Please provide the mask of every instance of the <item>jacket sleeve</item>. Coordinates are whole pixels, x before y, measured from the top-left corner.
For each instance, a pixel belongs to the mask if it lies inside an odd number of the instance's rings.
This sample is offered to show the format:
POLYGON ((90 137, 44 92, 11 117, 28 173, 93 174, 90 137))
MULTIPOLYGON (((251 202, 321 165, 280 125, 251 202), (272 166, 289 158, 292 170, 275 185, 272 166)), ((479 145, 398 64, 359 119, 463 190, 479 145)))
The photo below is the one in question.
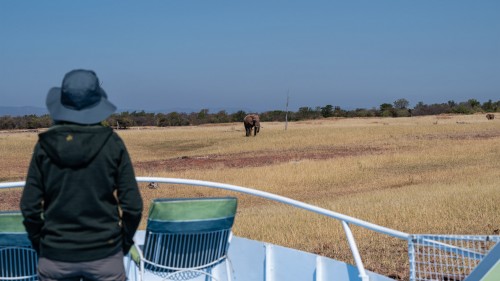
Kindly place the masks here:
POLYGON ((134 243, 133 240, 134 235, 139 225, 142 215, 143 203, 137 182, 136 182, 134 170, 131 162, 130 157, 124 144, 120 141, 122 146, 121 153, 121 160, 118 167, 119 167, 117 177, 117 193, 120 206, 122 213, 122 224, 123 246, 123 251, 126 255, 134 243))
POLYGON ((42 175, 40 170, 39 155, 40 147, 38 143, 35 147, 33 155, 29 167, 26 182, 20 202, 20 208, 24 218, 23 223, 28 234, 28 237, 32 244, 35 251, 39 252, 39 247, 42 229, 44 222, 42 218, 43 206, 43 200, 44 190, 42 180, 42 175))

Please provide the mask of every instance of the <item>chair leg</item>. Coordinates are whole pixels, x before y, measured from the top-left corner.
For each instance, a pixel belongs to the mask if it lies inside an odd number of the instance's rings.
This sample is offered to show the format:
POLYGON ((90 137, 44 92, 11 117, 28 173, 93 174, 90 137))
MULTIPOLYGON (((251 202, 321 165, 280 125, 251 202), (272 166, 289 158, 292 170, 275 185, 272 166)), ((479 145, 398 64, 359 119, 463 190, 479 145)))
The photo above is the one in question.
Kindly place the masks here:
POLYGON ((229 281, 233 280, 232 275, 233 270, 232 265, 232 264, 229 258, 227 258, 225 262, 226 264, 227 280, 229 281))

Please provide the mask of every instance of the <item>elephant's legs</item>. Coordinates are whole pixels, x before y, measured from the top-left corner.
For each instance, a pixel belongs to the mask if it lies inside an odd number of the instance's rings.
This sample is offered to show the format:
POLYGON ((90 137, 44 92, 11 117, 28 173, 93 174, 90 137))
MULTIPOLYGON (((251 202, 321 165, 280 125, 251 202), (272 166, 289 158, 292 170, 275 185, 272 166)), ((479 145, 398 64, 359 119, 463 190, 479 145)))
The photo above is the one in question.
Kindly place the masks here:
POLYGON ((251 127, 245 127, 246 133, 246 135, 247 137, 251 135, 251 127))

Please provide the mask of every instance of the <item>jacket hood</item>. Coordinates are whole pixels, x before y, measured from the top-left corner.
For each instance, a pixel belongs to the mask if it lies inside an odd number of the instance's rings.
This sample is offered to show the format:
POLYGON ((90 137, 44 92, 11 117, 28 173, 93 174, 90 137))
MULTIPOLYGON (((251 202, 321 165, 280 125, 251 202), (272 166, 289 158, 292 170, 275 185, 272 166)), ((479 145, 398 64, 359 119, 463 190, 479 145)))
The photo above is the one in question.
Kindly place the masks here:
POLYGON ((58 166, 74 168, 87 165, 97 154, 108 140, 113 133, 112 129, 108 127, 98 126, 61 125, 56 125, 46 132, 39 134, 39 141, 42 148, 47 154, 50 159, 58 166))

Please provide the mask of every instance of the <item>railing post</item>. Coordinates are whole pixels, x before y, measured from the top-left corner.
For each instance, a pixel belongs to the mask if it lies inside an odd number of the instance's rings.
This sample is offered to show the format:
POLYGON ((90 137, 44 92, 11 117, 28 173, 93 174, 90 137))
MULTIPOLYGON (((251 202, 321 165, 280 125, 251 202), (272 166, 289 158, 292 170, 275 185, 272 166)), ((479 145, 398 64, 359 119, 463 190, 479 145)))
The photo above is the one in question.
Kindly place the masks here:
POLYGON ((274 268, 273 245, 271 244, 265 243, 264 245, 266 252, 265 267, 265 275, 264 280, 267 281, 274 281, 274 268))
POLYGON ((324 270, 324 266, 323 257, 319 256, 316 256, 316 262, 315 277, 314 281, 325 281, 324 270))
POLYGON ((273 250, 273 246, 270 244, 266 243, 265 246, 265 281, 273 281, 275 280, 274 275, 274 263, 273 250))
POLYGON ((369 277, 366 273, 360 256, 359 251, 350 228, 347 222, 343 221, 342 220, 342 224, 346 234, 355 262, 359 272, 359 276, 362 281, 369 281, 369 277))
POLYGON ((410 281, 415 281, 416 279, 416 267, 415 260, 416 262, 415 252, 415 248, 414 239, 413 235, 408 238, 408 248, 409 268, 409 275, 410 281))

